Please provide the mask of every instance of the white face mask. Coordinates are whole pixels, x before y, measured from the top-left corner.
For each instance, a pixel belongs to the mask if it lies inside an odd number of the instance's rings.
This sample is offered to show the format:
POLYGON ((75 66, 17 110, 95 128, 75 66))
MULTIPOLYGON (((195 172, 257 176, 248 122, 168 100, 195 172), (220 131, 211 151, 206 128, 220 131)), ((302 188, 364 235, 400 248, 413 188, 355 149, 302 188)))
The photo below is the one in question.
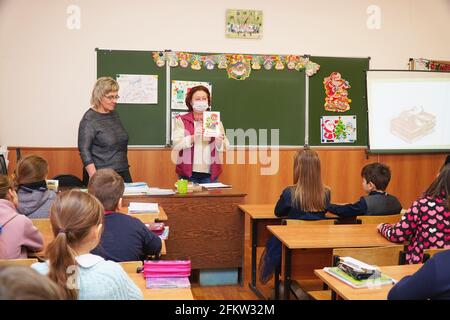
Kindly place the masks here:
POLYGON ((207 101, 194 101, 192 105, 192 106, 194 110, 195 111, 200 113, 205 111, 207 110, 209 106, 207 101))

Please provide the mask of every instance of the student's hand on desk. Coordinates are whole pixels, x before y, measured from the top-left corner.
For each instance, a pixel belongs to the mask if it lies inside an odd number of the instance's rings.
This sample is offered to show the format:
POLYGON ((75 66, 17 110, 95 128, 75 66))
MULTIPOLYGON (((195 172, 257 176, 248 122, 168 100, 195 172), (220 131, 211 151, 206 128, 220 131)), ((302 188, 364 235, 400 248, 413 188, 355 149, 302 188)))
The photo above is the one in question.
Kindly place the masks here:
POLYGON ((380 231, 381 231, 381 229, 384 224, 385 223, 381 223, 377 226, 377 230, 380 231))

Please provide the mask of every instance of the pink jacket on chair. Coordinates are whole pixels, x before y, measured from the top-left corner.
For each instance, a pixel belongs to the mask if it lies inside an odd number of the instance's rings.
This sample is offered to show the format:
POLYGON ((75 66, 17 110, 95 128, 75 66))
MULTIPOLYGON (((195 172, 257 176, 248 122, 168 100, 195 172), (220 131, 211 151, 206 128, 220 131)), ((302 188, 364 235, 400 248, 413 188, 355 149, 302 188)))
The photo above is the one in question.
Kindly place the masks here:
POLYGON ((0 199, 0 225, 1 229, 0 236, 0 259, 12 259, 27 258, 27 251, 40 251, 43 247, 43 238, 39 230, 35 227, 30 219, 16 211, 14 204, 7 200, 0 199))

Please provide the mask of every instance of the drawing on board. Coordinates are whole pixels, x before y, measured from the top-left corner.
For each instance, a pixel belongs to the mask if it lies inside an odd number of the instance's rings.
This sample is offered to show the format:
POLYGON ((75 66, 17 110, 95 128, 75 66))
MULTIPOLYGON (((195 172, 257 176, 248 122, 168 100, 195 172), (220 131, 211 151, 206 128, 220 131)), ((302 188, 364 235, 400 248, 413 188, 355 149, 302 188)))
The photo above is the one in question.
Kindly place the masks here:
POLYGON ((357 137, 356 116, 321 116, 321 143, 352 143, 356 142, 357 137))
POLYGON ((171 93, 171 108, 181 110, 189 110, 185 103, 186 96, 190 89, 193 87, 201 85, 206 87, 209 91, 212 99, 212 85, 210 82, 188 81, 184 81, 172 80, 171 93))
POLYGON ((417 106, 404 110, 400 113, 398 117, 391 119, 390 124, 390 132, 404 141, 411 144, 420 139, 432 133, 436 125, 436 116, 430 113, 424 111, 423 106, 417 106))
POLYGON ((116 78, 119 85, 119 93, 120 98, 118 99, 117 103, 126 104, 158 104, 158 75, 147 75, 125 74, 118 74, 116 78))

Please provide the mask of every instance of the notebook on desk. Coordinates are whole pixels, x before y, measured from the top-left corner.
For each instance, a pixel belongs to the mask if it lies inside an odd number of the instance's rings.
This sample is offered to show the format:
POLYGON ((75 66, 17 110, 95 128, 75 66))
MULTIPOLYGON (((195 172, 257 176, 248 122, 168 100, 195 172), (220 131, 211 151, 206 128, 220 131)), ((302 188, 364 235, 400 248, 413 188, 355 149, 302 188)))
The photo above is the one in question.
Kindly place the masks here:
POLYGON ((327 267, 323 269, 323 270, 332 276, 354 288, 373 288, 378 286, 389 285, 395 284, 397 282, 394 279, 382 273, 379 277, 371 278, 364 280, 357 280, 351 276, 345 273, 344 271, 337 267, 327 267))
POLYGON ((198 184, 207 189, 226 188, 231 188, 231 185, 227 185, 219 182, 220 183, 206 183, 198 184))
POLYGON ((159 208, 158 203, 148 203, 134 202, 130 202, 128 210, 129 213, 159 213, 159 208))

